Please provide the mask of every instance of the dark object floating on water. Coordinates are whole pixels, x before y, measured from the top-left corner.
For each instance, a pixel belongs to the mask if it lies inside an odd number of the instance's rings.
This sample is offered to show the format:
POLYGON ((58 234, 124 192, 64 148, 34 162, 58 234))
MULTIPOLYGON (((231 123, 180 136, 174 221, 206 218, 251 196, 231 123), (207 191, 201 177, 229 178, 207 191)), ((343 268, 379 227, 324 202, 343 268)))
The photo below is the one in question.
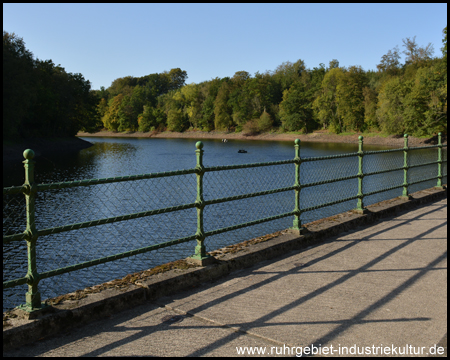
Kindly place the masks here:
POLYGON ((237 153, 247 153, 247 151, 242 149, 237 151, 239 152, 237 153))

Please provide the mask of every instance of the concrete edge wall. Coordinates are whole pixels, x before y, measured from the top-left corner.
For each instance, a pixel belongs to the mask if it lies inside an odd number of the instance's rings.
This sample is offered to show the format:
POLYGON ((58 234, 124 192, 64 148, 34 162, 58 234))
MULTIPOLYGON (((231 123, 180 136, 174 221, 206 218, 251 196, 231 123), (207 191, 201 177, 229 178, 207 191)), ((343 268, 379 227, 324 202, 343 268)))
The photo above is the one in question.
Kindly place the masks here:
POLYGON ((368 225, 406 210, 412 209, 420 205, 437 201, 447 197, 447 189, 432 188, 412 194, 412 199, 408 201, 397 198, 370 205, 366 214, 361 214, 351 211, 304 225, 308 228, 306 235, 298 235, 293 230, 282 231, 279 236, 264 242, 238 248, 234 251, 216 257, 217 259, 213 264, 203 267, 195 267, 182 270, 177 269, 151 276, 147 279, 137 281, 124 289, 109 288, 97 293, 90 294, 77 300, 67 300, 57 305, 49 306, 46 310, 32 316, 21 310, 14 310, 3 315, 3 350, 7 350, 37 341, 42 339, 103 318, 138 305, 197 286, 202 283, 221 278, 237 270, 252 266, 262 261, 280 257, 294 250, 300 250, 315 244, 323 243, 331 237, 363 225, 368 225))

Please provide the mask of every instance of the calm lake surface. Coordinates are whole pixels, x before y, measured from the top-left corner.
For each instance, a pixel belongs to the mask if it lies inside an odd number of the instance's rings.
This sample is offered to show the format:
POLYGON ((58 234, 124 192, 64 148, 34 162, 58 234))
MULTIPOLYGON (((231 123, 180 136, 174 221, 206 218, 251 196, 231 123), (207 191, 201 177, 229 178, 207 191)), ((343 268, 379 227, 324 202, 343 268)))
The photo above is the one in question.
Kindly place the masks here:
MULTIPOLYGON (((170 177, 39 192, 36 201, 36 226, 41 229, 191 203, 196 199, 196 175, 190 174, 170 177)), ((196 164, 195 139, 104 138, 90 137, 84 139, 92 143, 92 147, 70 155, 55 154, 48 158, 36 158, 35 179, 36 183, 46 183, 142 174, 195 168, 196 164)), ((45 236, 38 239, 37 250, 38 273, 196 234, 196 208, 175 212, 45 236)), ((128 274, 192 255, 196 244, 194 240, 189 242, 43 280, 39 284, 42 300, 125 276, 128 274)), ((294 164, 214 172, 207 172, 204 177, 204 199, 207 200, 290 186, 294 184, 294 164)), ((210 231, 292 211, 294 207, 294 190, 281 193, 207 206, 204 211, 204 231, 210 231)), ((207 167, 223 165, 244 164, 294 159, 294 142, 237 141, 203 140, 204 146, 203 164, 207 167), (247 153, 239 154, 238 149, 245 149, 247 153)), ((358 157, 307 162, 301 164, 301 184, 353 175, 358 172, 358 157)), ((209 237, 204 242, 209 251, 291 227, 293 218, 289 217, 209 237)), ((357 179, 306 188, 301 191, 301 205, 305 208, 357 194, 357 179)), ((3 260, 3 281, 25 276, 27 255, 25 240, 4 245, 3 260)), ((25 229, 25 201, 23 195, 4 198, 3 213, 3 234, 22 233, 25 229)), ((314 157, 357 152, 358 144, 314 143, 302 142, 301 157, 314 157)), ((364 156, 364 172, 403 166, 403 152, 364 156)), ((403 183, 403 170, 364 178, 364 193, 403 183)), ((356 199, 302 214, 302 224, 356 208, 356 199)), ((27 285, 3 290, 3 309, 9 309, 24 302, 27 285)), ((4 168, 3 181, 4 187, 21 185, 24 181, 23 163, 4 168)), ((410 181, 437 175, 437 164, 410 170, 410 181)), ((414 151, 410 163, 437 161, 437 149, 414 151)), ((401 195, 402 188, 364 197, 364 206, 401 195)), ((437 183, 433 180, 410 186, 410 192, 432 187, 437 183)), ((370 151, 390 148, 365 145, 363 150, 370 151)))

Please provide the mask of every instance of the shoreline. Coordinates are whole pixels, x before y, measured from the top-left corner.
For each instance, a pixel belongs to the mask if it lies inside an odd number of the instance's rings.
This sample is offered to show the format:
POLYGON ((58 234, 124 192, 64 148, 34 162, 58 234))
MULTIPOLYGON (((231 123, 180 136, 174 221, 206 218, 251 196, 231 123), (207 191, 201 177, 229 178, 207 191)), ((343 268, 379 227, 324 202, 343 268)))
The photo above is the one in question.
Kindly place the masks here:
MULTIPOLYGON (((241 133, 214 131, 209 132, 199 131, 186 131, 182 133, 166 131, 161 133, 149 132, 144 133, 140 132, 132 132, 122 133, 110 131, 101 131, 94 133, 79 132, 74 138, 39 138, 23 140, 19 142, 3 144, 3 164, 7 165, 13 162, 22 162, 24 159, 22 154, 25 149, 30 148, 35 151, 35 157, 79 151, 83 149, 88 148, 93 145, 88 141, 79 137, 119 137, 142 138, 185 138, 201 140, 208 139, 247 140, 272 141, 286 141, 293 142, 296 138, 304 142, 341 143, 348 143, 357 144, 359 134, 343 135, 334 134, 319 130, 309 134, 300 134, 266 133, 257 135, 247 136, 241 133)), ((387 136, 377 136, 372 133, 364 137, 364 144, 373 145, 386 146, 396 148, 402 148, 404 145, 404 138, 393 135, 387 136)), ((410 136, 407 144, 411 147, 433 145, 437 145, 437 136, 426 138, 418 138, 410 136)), ((447 137, 443 134, 442 141, 443 145, 447 143, 447 137)))
POLYGON ((10 144, 3 144, 3 166, 7 165, 24 161, 23 153, 25 149, 32 149, 35 153, 35 159, 40 156, 44 155, 45 156, 50 157, 54 154, 61 154, 75 152, 92 146, 93 144, 77 137, 71 138, 42 138, 26 139, 10 144))
MULTIPOLYGON (((76 137, 120 137, 143 138, 176 138, 205 139, 249 140, 272 141, 293 141, 296 139, 307 142, 357 143, 359 135, 364 136, 364 144, 398 147, 404 147, 404 138, 393 135, 387 136, 365 136, 363 134, 341 135, 333 134, 322 131, 318 131, 308 134, 290 134, 266 133, 257 135, 247 136, 240 133, 232 133, 216 131, 207 132, 199 131, 172 132, 168 131, 158 133, 150 132, 132 132, 122 133, 110 131, 101 131, 94 133, 79 132, 76 137)), ((408 145, 412 147, 419 146, 433 145, 437 144, 437 135, 429 138, 417 138, 410 135, 408 139, 408 145)), ((447 143, 446 135, 443 135, 442 144, 447 143)))

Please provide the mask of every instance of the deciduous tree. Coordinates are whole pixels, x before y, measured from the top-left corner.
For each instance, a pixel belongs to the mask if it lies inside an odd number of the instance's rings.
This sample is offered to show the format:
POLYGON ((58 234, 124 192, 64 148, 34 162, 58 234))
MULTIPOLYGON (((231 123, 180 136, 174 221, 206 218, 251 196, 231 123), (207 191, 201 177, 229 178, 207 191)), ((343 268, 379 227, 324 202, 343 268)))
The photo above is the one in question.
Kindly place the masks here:
POLYGON ((326 128, 331 127, 332 130, 338 133, 341 132, 342 122, 341 116, 338 112, 337 87, 344 75, 344 74, 341 68, 333 68, 324 76, 318 96, 313 103, 313 107, 321 124, 326 128))

